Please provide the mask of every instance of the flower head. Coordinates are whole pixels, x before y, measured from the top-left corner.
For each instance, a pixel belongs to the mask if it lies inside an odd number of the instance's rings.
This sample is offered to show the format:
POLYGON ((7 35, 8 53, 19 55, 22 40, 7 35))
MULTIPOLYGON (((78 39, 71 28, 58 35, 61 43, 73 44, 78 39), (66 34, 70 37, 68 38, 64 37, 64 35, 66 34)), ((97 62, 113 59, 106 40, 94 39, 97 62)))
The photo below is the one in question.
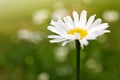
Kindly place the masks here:
POLYGON ((98 18, 98 19, 95 20, 95 15, 90 16, 88 20, 86 19, 87 17, 87 11, 85 10, 83 10, 80 15, 75 11, 73 11, 73 19, 69 16, 63 17, 63 19, 62 19, 58 17, 57 16, 58 20, 57 21, 53 21, 53 19, 50 24, 52 25, 48 26, 48 30, 49 30, 55 33, 55 35, 49 35, 48 38, 52 38, 54 40, 50 40, 51 43, 63 42, 62 45, 63 46, 67 43, 75 40, 79 40, 79 42, 80 42, 82 49, 84 44, 85 46, 88 45, 88 40, 94 40, 99 36, 104 35, 102 34, 110 32, 111 31, 105 29, 109 27, 108 24, 109 23, 102 23, 101 24, 102 20, 98 18))

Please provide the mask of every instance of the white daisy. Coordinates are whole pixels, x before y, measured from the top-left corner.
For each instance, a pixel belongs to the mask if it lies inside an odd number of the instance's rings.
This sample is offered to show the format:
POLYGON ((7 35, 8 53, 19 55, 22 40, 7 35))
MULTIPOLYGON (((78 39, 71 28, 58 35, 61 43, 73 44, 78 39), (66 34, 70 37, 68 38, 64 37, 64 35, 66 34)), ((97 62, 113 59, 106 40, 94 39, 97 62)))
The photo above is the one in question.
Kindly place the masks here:
POLYGON ((105 29, 109 27, 108 24, 109 23, 100 23, 103 21, 100 19, 96 19, 95 21, 95 15, 90 16, 90 18, 88 20, 86 19, 87 15, 87 11, 85 10, 83 10, 80 15, 79 17, 79 14, 75 11, 73 11, 73 19, 69 16, 63 17, 63 19, 61 19, 58 17, 57 16, 58 20, 56 21, 51 20, 50 26, 48 26, 48 30, 49 30, 55 33, 55 35, 49 35, 48 38, 52 38, 54 40, 50 40, 51 43, 63 42, 62 45, 63 46, 67 43, 75 40, 79 40, 79 42, 80 42, 82 49, 85 44, 85 46, 88 45, 88 40, 94 40, 99 36, 104 34, 105 33, 111 32, 110 31, 105 29))

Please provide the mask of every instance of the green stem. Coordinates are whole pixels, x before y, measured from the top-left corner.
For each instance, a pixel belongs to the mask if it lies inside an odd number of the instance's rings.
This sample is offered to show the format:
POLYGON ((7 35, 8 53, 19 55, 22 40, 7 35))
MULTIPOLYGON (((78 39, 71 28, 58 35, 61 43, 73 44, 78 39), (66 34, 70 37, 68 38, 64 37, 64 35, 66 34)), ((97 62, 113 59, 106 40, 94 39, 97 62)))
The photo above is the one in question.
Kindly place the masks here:
POLYGON ((75 42, 76 42, 76 80, 80 80, 80 43, 77 39, 75 42))

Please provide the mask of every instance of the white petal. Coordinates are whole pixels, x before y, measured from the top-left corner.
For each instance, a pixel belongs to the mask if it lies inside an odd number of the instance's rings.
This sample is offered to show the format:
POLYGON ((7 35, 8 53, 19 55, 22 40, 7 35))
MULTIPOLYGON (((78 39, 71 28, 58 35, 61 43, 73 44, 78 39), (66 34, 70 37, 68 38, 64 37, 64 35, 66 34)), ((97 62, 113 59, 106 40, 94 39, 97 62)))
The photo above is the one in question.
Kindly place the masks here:
POLYGON ((66 27, 70 28, 68 29, 73 29, 74 27, 73 26, 73 22, 71 18, 69 17, 64 17, 63 19, 65 23, 66 27))
POLYGON ((81 48, 84 49, 84 45, 82 44, 81 43, 81 48))
POLYGON ((87 46, 88 45, 88 41, 85 39, 79 40, 80 42, 81 48, 84 49, 84 45, 87 46))
POLYGON ((62 43, 62 46, 64 46, 69 42, 66 41, 62 43))
POLYGON ((48 29, 57 34, 62 36, 66 36, 68 34, 66 32, 60 31, 62 30, 52 26, 49 26, 48 29))
POLYGON ((103 35, 105 32, 103 31, 96 31, 96 35, 95 33, 96 37, 103 35))
POLYGON ((60 29, 65 32, 68 31, 63 27, 65 26, 60 26, 62 25, 58 24, 58 22, 51 20, 51 23, 49 23, 58 29, 60 29))
POLYGON ((99 36, 103 35, 105 33, 109 33, 111 31, 109 30, 95 30, 97 31, 93 31, 93 32, 88 34, 86 37, 87 40, 94 40, 99 36))
POLYGON ((102 23, 104 24, 100 24, 100 25, 95 27, 91 29, 90 28, 88 32, 91 33, 103 30, 109 27, 108 24, 109 23, 102 23))
POLYGON ((93 32, 88 35, 90 37, 86 37, 90 39, 89 40, 91 39, 89 38, 94 39, 99 36, 100 36, 103 31, 102 32, 100 31, 95 31, 93 32))
POLYGON ((86 47, 88 45, 88 41, 86 40, 83 41, 83 42, 86 47))
POLYGON ((96 19, 93 23, 88 29, 88 30, 100 25, 102 21, 99 17, 98 19, 96 19))
POLYGON ((48 38, 64 38, 62 36, 54 35, 49 35, 48 38))
POLYGON ((72 41, 66 41, 62 43, 62 46, 64 46, 68 43, 72 41))
POLYGON ((65 16, 63 19, 65 23, 66 27, 70 28, 68 29, 73 29, 73 26, 69 23, 67 18, 65 16))
POLYGON ((92 34, 94 35, 90 35, 85 38, 88 40, 95 40, 96 39, 96 35, 92 34))
POLYGON ((66 40, 66 38, 58 38, 56 39, 50 40, 50 43, 55 43, 62 42, 66 40))
POLYGON ((98 31, 103 30, 109 27, 108 24, 109 23, 104 23, 96 27, 96 30, 100 30, 98 31))
POLYGON ((105 33, 110 33, 110 30, 104 30, 105 33))
POLYGON ((52 24, 56 30, 59 34, 60 35, 66 35, 67 33, 67 31, 64 26, 61 26, 61 24, 57 24, 59 23, 52 20, 51 22, 51 26, 52 24))
POLYGON ((99 18, 97 19, 96 19, 92 25, 93 26, 97 26, 101 24, 102 20, 99 18))
POLYGON ((94 20, 96 15, 94 15, 89 18, 87 23, 86 24, 86 28, 85 26, 86 29, 90 27, 94 20))
POLYGON ((79 42, 82 44, 86 46, 88 45, 88 41, 85 39, 83 39, 79 42))
POLYGON ((95 40, 96 39, 96 35, 94 34, 90 34, 86 36, 86 39, 89 40, 95 40))
POLYGON ((72 18, 70 16, 66 16, 66 17, 68 21, 71 25, 74 29, 74 24, 72 18))
POLYGON ((97 35, 98 36, 100 36, 106 33, 109 33, 111 31, 107 30, 102 30, 98 32, 97 35))
POLYGON ((60 17, 56 17, 58 18, 58 21, 57 21, 60 26, 62 27, 63 25, 63 28, 67 31, 70 29, 68 28, 60 17))
POLYGON ((84 49, 84 45, 79 41, 82 49, 84 49))
POLYGON ((75 27, 79 27, 79 16, 77 12, 75 11, 73 11, 73 13, 74 23, 75 27))
POLYGON ((80 18, 80 26, 78 27, 84 27, 86 23, 87 18, 86 20, 87 15, 87 11, 85 10, 84 9, 81 13, 80 18))
POLYGON ((59 32, 54 28, 56 27, 50 26, 48 26, 47 29, 57 34, 59 34, 59 32))

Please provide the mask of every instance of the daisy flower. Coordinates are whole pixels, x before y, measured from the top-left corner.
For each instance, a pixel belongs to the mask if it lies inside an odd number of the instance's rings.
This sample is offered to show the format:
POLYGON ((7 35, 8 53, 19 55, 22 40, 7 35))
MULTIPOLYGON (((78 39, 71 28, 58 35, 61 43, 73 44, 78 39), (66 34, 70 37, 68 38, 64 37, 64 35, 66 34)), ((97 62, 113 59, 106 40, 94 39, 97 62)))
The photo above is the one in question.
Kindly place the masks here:
POLYGON ((62 46, 64 46, 66 43, 71 42, 75 40, 78 40, 82 48, 83 48, 84 44, 85 46, 88 45, 88 40, 94 40, 99 36, 104 35, 102 34, 110 32, 110 30, 106 30, 106 28, 110 27, 108 25, 108 23, 102 23, 102 20, 99 18, 95 20, 95 16, 97 15, 94 15, 90 16, 88 20, 87 19, 87 11, 85 10, 83 10, 80 15, 75 11, 73 11, 73 20, 72 17, 68 16, 63 17, 63 19, 62 19, 59 17, 57 17, 57 21, 51 20, 50 27, 49 25, 47 29, 53 32, 54 33, 56 34, 52 35, 49 35, 48 38, 52 38, 53 39, 49 41, 52 43, 55 43, 62 42, 62 46))

